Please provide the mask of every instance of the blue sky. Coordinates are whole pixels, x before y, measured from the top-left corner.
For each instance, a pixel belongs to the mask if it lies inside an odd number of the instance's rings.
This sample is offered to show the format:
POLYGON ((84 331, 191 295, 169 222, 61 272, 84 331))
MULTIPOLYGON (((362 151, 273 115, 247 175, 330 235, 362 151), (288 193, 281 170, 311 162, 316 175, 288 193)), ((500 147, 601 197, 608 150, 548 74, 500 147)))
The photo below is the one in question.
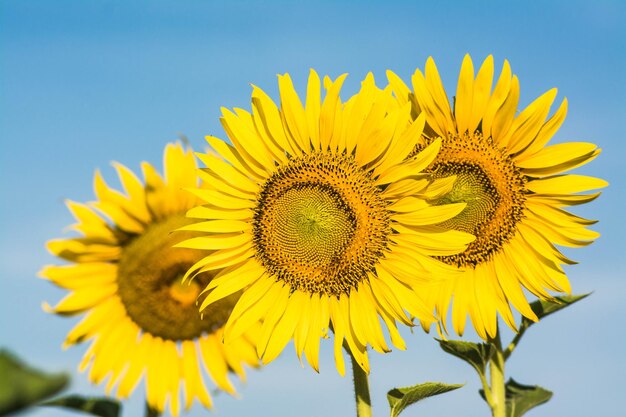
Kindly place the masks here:
MULTIPOLYGON (((38 268, 55 260, 44 249, 44 241, 58 236, 72 220, 62 200, 91 201, 93 170, 100 167, 108 179, 114 177, 109 161, 117 160, 136 170, 143 159, 160 165, 163 145, 184 133, 198 149, 207 133, 224 136, 218 120, 221 106, 249 108, 250 82, 276 97, 276 74, 290 72, 301 93, 310 67, 330 76, 350 73, 343 96, 352 93, 370 70, 383 85, 387 68, 406 79, 432 55, 436 61, 449 94, 453 92, 463 55, 469 52, 477 63, 492 53, 499 68, 506 58, 521 81, 521 102, 524 106, 549 88, 558 87, 560 98, 569 98, 569 116, 553 141, 592 141, 605 149, 598 159, 576 172, 602 177, 611 183, 598 200, 575 212, 601 221, 595 227, 603 236, 590 247, 564 252, 581 263, 567 270, 576 293, 595 291, 588 299, 532 328, 509 363, 508 375, 525 384, 539 384, 555 391, 553 400, 529 414, 536 417, 557 415, 617 417, 623 409, 621 399, 626 388, 626 329, 623 322, 626 286, 623 208, 626 172, 623 163, 626 110, 626 3, 619 1, 476 2, 470 7, 464 2, 298 2, 32 1, 3 0, 0 4, 0 191, 2 197, 0 247, 0 345, 9 347, 37 366, 73 373, 73 391, 103 394, 102 388, 92 386, 74 370, 86 346, 61 351, 60 344, 75 320, 49 316, 40 309, 41 301, 56 302, 64 293, 35 277, 38 268)), ((320 375, 300 365, 290 349, 264 370, 250 372, 248 384, 240 388, 243 400, 218 395, 215 416, 353 415, 351 379, 337 376, 329 346, 322 347, 320 375)), ((433 379, 467 386, 409 409, 405 416, 487 416, 488 410, 476 393, 479 386, 471 368, 439 351, 432 338, 419 332, 405 334, 410 349, 384 356, 373 353, 371 382, 375 416, 387 416, 386 391, 394 385, 408 385, 433 379)), ((139 390, 126 405, 126 416, 139 415, 143 399, 139 390)), ((28 414, 33 416, 74 414, 47 410, 28 414)), ((206 415, 196 406, 189 416, 206 415)))

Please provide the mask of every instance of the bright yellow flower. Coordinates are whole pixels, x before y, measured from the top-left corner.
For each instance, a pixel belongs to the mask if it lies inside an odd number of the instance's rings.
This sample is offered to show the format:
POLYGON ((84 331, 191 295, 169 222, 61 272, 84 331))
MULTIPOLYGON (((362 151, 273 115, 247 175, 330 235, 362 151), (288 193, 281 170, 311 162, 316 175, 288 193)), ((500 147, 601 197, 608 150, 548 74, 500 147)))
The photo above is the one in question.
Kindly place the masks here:
POLYGON ((370 73, 363 82, 360 92, 343 104, 338 97, 345 75, 334 81, 324 78, 325 97, 322 101, 320 78, 311 70, 305 105, 301 102, 288 75, 279 76, 280 108, 260 89, 253 87, 252 113, 239 109, 223 111, 222 123, 232 145, 214 137, 206 138, 217 154, 198 155, 206 166, 202 174, 207 188, 195 190, 205 204, 190 211, 189 216, 206 220, 184 228, 209 234, 182 243, 186 248, 217 250, 192 267, 191 273, 225 268, 205 289, 201 311, 232 293, 244 290, 225 327, 226 340, 238 336, 258 320, 264 320, 256 350, 266 364, 278 356, 292 338, 299 358, 303 354, 317 371, 320 339, 332 324, 337 371, 344 374, 343 339, 362 368, 368 372, 367 344, 380 353, 389 351, 380 320, 384 323, 396 348, 405 348, 395 321, 412 325, 405 311, 429 325, 433 319, 432 310, 425 307, 420 295, 433 275, 454 269, 429 257, 452 255, 464 250, 474 237, 463 232, 446 231, 432 225, 457 215, 466 203, 432 207, 426 201, 449 191, 454 179, 447 178, 434 181, 419 172, 435 159, 442 141, 435 141, 420 153, 409 157, 421 135, 425 118, 411 119, 411 105, 397 106, 390 89, 378 90, 370 73))
POLYGON ((72 227, 81 237, 50 241, 47 246, 52 253, 71 263, 64 266, 47 266, 40 272, 41 276, 72 292, 53 308, 45 305, 46 310, 63 315, 87 314, 67 335, 64 346, 93 340, 80 366, 82 371, 91 364, 89 379, 97 384, 109 376, 106 388, 109 393, 117 383, 117 397, 124 398, 129 396, 145 373, 147 403, 162 413, 168 398, 172 415, 177 415, 179 410, 179 385, 183 381, 187 408, 197 399, 208 408, 213 405, 199 363, 222 390, 234 394, 234 388, 227 375, 230 370, 245 378, 242 362, 254 366, 258 361, 250 336, 246 335, 227 346, 222 345, 223 325, 239 295, 234 295, 204 311, 204 316, 201 321, 195 303, 201 288, 211 282, 213 273, 202 274, 189 285, 181 285, 181 278, 191 265, 207 254, 196 250, 173 248, 174 244, 195 234, 170 232, 191 222, 185 216, 185 211, 199 203, 196 198, 182 189, 198 186, 197 165, 191 150, 184 150, 180 144, 169 144, 164 151, 164 177, 160 176, 151 164, 142 163, 145 185, 125 166, 114 164, 127 195, 108 187, 98 171, 95 176, 95 192, 98 200, 87 205, 68 201, 67 206, 78 221, 72 227))
POLYGON ((552 89, 537 99, 524 110, 518 114, 519 83, 506 61, 499 79, 492 91, 494 67, 491 55, 486 59, 475 77, 471 59, 466 55, 461 69, 453 108, 449 102, 432 57, 427 60, 425 75, 417 69, 412 78, 412 92, 393 72, 388 72, 388 77, 400 104, 412 102, 415 113, 426 116, 425 140, 416 147, 417 151, 434 142, 442 141, 441 151, 427 170, 437 178, 453 175, 458 179, 449 195, 429 201, 432 205, 465 202, 468 206, 456 217, 440 224, 445 227, 474 234, 476 239, 465 252, 438 258, 450 265, 457 266, 464 274, 452 276, 433 299, 445 330, 447 310, 453 298, 452 323, 456 332, 462 335, 468 312, 478 334, 484 338, 496 335, 497 311, 511 328, 516 328, 510 304, 531 320, 537 320, 523 292, 524 288, 542 299, 551 299, 550 290, 570 292, 571 287, 561 265, 573 263, 553 245, 576 247, 589 245, 599 234, 585 227, 595 223, 567 212, 562 208, 588 202, 600 195, 578 193, 607 186, 605 181, 591 177, 562 173, 593 160, 601 152, 594 144, 577 142, 545 146, 566 117, 567 101, 546 121, 557 90, 552 89))

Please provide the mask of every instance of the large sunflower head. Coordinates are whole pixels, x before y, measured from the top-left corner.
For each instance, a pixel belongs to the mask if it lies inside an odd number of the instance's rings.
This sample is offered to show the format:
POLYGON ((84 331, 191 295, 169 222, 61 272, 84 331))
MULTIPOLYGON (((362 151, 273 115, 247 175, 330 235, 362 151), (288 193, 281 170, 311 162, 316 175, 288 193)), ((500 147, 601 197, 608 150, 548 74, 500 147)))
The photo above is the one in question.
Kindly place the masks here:
POLYGON ((445 330, 447 310, 453 297, 452 322, 457 333, 462 334, 468 312, 476 331, 484 338, 496 336, 498 311, 510 327, 516 328, 510 304, 529 319, 537 320, 523 293, 524 288, 542 299, 551 299, 549 290, 571 292, 570 285, 561 265, 573 263, 554 246, 581 247, 589 244, 599 235, 585 227, 594 223, 570 213, 563 208, 588 202, 596 198, 600 193, 580 194, 606 185, 605 181, 591 177, 564 173, 595 158, 601 152, 594 144, 577 142, 546 146, 565 118, 568 102, 564 100, 556 112, 549 118, 550 108, 556 96, 556 89, 549 90, 518 114, 519 83, 506 61, 498 80, 493 87, 494 65, 491 55, 484 62, 475 77, 471 58, 467 55, 462 64, 453 106, 451 106, 433 60, 429 57, 424 74, 417 69, 412 78, 413 89, 409 89, 394 73, 388 72, 389 81, 400 104, 412 103, 415 114, 426 115, 425 139, 416 146, 415 153, 435 142, 442 141, 441 151, 426 170, 436 178, 454 175, 457 179, 450 192, 429 201, 433 205, 465 202, 467 206, 459 215, 441 223, 440 226, 474 234, 476 238, 463 253, 438 257, 444 262, 461 270, 464 274, 454 276, 430 294, 439 312, 445 330))
POLYGON ((214 137, 206 138, 216 154, 198 155, 207 166, 201 171, 206 187, 194 192, 205 204, 189 211, 189 216, 205 220, 185 228, 208 234, 181 243, 185 248, 215 250, 191 268, 190 274, 224 268, 205 289, 201 310, 237 291, 244 290, 226 325, 225 338, 237 337, 257 320, 264 321, 256 350, 266 363, 275 358, 292 338, 299 358, 303 353, 317 371, 319 342, 332 325, 337 370, 345 372, 341 349, 344 339, 361 367, 368 371, 367 345, 382 353, 389 350, 380 321, 388 329, 393 345, 404 348, 395 323, 412 324, 406 313, 420 318, 427 327, 434 317, 421 298, 430 279, 453 268, 431 257, 453 255, 464 250, 473 237, 466 233, 433 226, 457 215, 467 204, 461 203, 433 206, 427 201, 437 199, 450 189, 454 178, 442 177, 435 180, 420 172, 435 159, 442 141, 434 141, 419 153, 411 154, 421 136, 425 117, 411 119, 411 105, 398 106, 389 89, 378 89, 371 74, 362 82, 361 90, 344 104, 338 97, 345 75, 334 81, 324 78, 325 98, 321 96, 321 82, 317 74, 311 70, 305 104, 301 102, 288 75, 279 76, 280 108, 259 87, 252 90, 252 111, 223 109, 222 122, 231 144, 214 137))
MULTIPOLYGON (((199 363, 220 389, 234 394, 234 388, 228 377, 228 370, 245 377, 242 364, 256 365, 258 361, 249 332, 227 346, 222 345, 223 326, 239 295, 235 294, 225 298, 205 311, 201 320, 195 301, 201 289, 211 282, 214 272, 201 273, 195 281, 182 285, 181 279, 185 272, 207 253, 191 249, 172 248, 174 244, 194 236, 193 232, 171 233, 190 223, 184 212, 198 203, 197 199, 182 189, 198 186, 196 161, 190 150, 184 150, 180 144, 169 144, 164 151, 165 174, 162 178, 151 164, 143 163, 143 183, 125 166, 114 164, 126 194, 108 187, 98 171, 95 176, 96 201, 85 205, 70 201, 66 204, 78 222, 72 227, 81 236, 48 242, 49 251, 70 263, 63 266, 46 266, 39 275, 72 292, 54 307, 44 306, 48 310, 61 315, 86 314, 67 336, 65 346, 92 340, 80 366, 81 371, 91 365, 89 379, 96 384, 109 377, 106 387, 109 393, 117 384, 117 396, 124 399, 132 392, 145 373, 146 381, 146 398, 149 405, 162 412, 168 397, 171 414, 178 415, 180 383, 184 384, 186 407, 190 407, 195 397, 208 408, 212 403, 199 363)), ((259 330, 252 325, 251 332, 259 330)))

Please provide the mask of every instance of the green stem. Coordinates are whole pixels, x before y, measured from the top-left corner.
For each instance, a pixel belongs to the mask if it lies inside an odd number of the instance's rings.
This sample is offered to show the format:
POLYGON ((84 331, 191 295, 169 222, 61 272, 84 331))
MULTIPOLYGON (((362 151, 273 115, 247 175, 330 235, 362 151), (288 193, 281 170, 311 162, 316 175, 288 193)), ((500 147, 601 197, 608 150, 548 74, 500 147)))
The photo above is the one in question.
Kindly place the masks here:
POLYGON ((158 417, 162 414, 160 412, 153 408, 146 402, 145 407, 145 417, 158 417))
POLYGON ((483 389, 486 401, 491 407, 492 401, 491 390, 488 382, 486 377, 484 373, 478 372, 479 376, 483 389))
POLYGON ((490 404, 493 417, 506 417, 505 386, 505 358, 500 339, 499 332, 494 339, 490 342, 492 346, 492 354, 490 362, 491 395, 491 400, 490 404))
POLYGON ((506 361, 512 353, 519 343, 526 330, 527 330, 529 326, 527 325, 525 321, 524 320, 520 326, 520 327, 518 332, 510 343, 504 351, 503 353, 504 355, 504 360, 506 361))
POLYGON ((349 349, 347 349, 350 355, 352 366, 355 391, 357 417, 372 417, 372 413, 370 395, 369 389, 368 376, 355 359, 349 349))

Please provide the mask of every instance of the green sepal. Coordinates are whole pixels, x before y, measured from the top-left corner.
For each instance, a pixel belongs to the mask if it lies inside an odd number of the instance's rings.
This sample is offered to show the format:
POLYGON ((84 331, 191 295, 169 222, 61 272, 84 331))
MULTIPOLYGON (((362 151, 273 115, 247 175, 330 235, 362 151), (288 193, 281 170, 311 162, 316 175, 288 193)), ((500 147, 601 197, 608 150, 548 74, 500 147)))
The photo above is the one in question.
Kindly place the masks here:
POLYGON ((24 363, 15 355, 4 349, 0 349, 0 392, 0 415, 7 414, 34 405, 43 399, 56 394, 66 387, 69 381, 69 376, 62 373, 52 374, 48 374, 36 369, 30 367, 24 363))
POLYGON ((390 417, 397 417, 406 407, 426 398, 437 395, 457 389, 463 386, 465 384, 447 384, 436 382, 426 382, 428 383, 418 384, 413 386, 401 388, 395 388, 389 391, 387 396, 390 407, 390 417))
POLYGON ((103 417, 119 417, 121 409, 121 404, 117 401, 104 397, 84 397, 77 395, 69 395, 67 396, 58 398, 39 404, 45 406, 58 406, 81 411, 93 415, 103 417))
MULTIPOLYGON (((530 303, 530 307, 537 316, 539 320, 562 309, 563 309, 590 295, 591 293, 568 296, 558 296, 551 300, 538 300, 530 303)), ((528 326, 534 323, 534 322, 524 317, 524 324, 528 326)))
POLYGON ((539 386, 530 386, 521 384, 510 378, 506 384, 506 407, 507 417, 520 417, 525 414, 529 410, 550 400, 553 394, 552 392, 539 386))
POLYGON ((478 343, 456 340, 444 340, 436 339, 439 343, 441 348, 446 352, 463 360, 470 364, 480 375, 484 376, 491 354, 491 345, 484 343, 478 343))

